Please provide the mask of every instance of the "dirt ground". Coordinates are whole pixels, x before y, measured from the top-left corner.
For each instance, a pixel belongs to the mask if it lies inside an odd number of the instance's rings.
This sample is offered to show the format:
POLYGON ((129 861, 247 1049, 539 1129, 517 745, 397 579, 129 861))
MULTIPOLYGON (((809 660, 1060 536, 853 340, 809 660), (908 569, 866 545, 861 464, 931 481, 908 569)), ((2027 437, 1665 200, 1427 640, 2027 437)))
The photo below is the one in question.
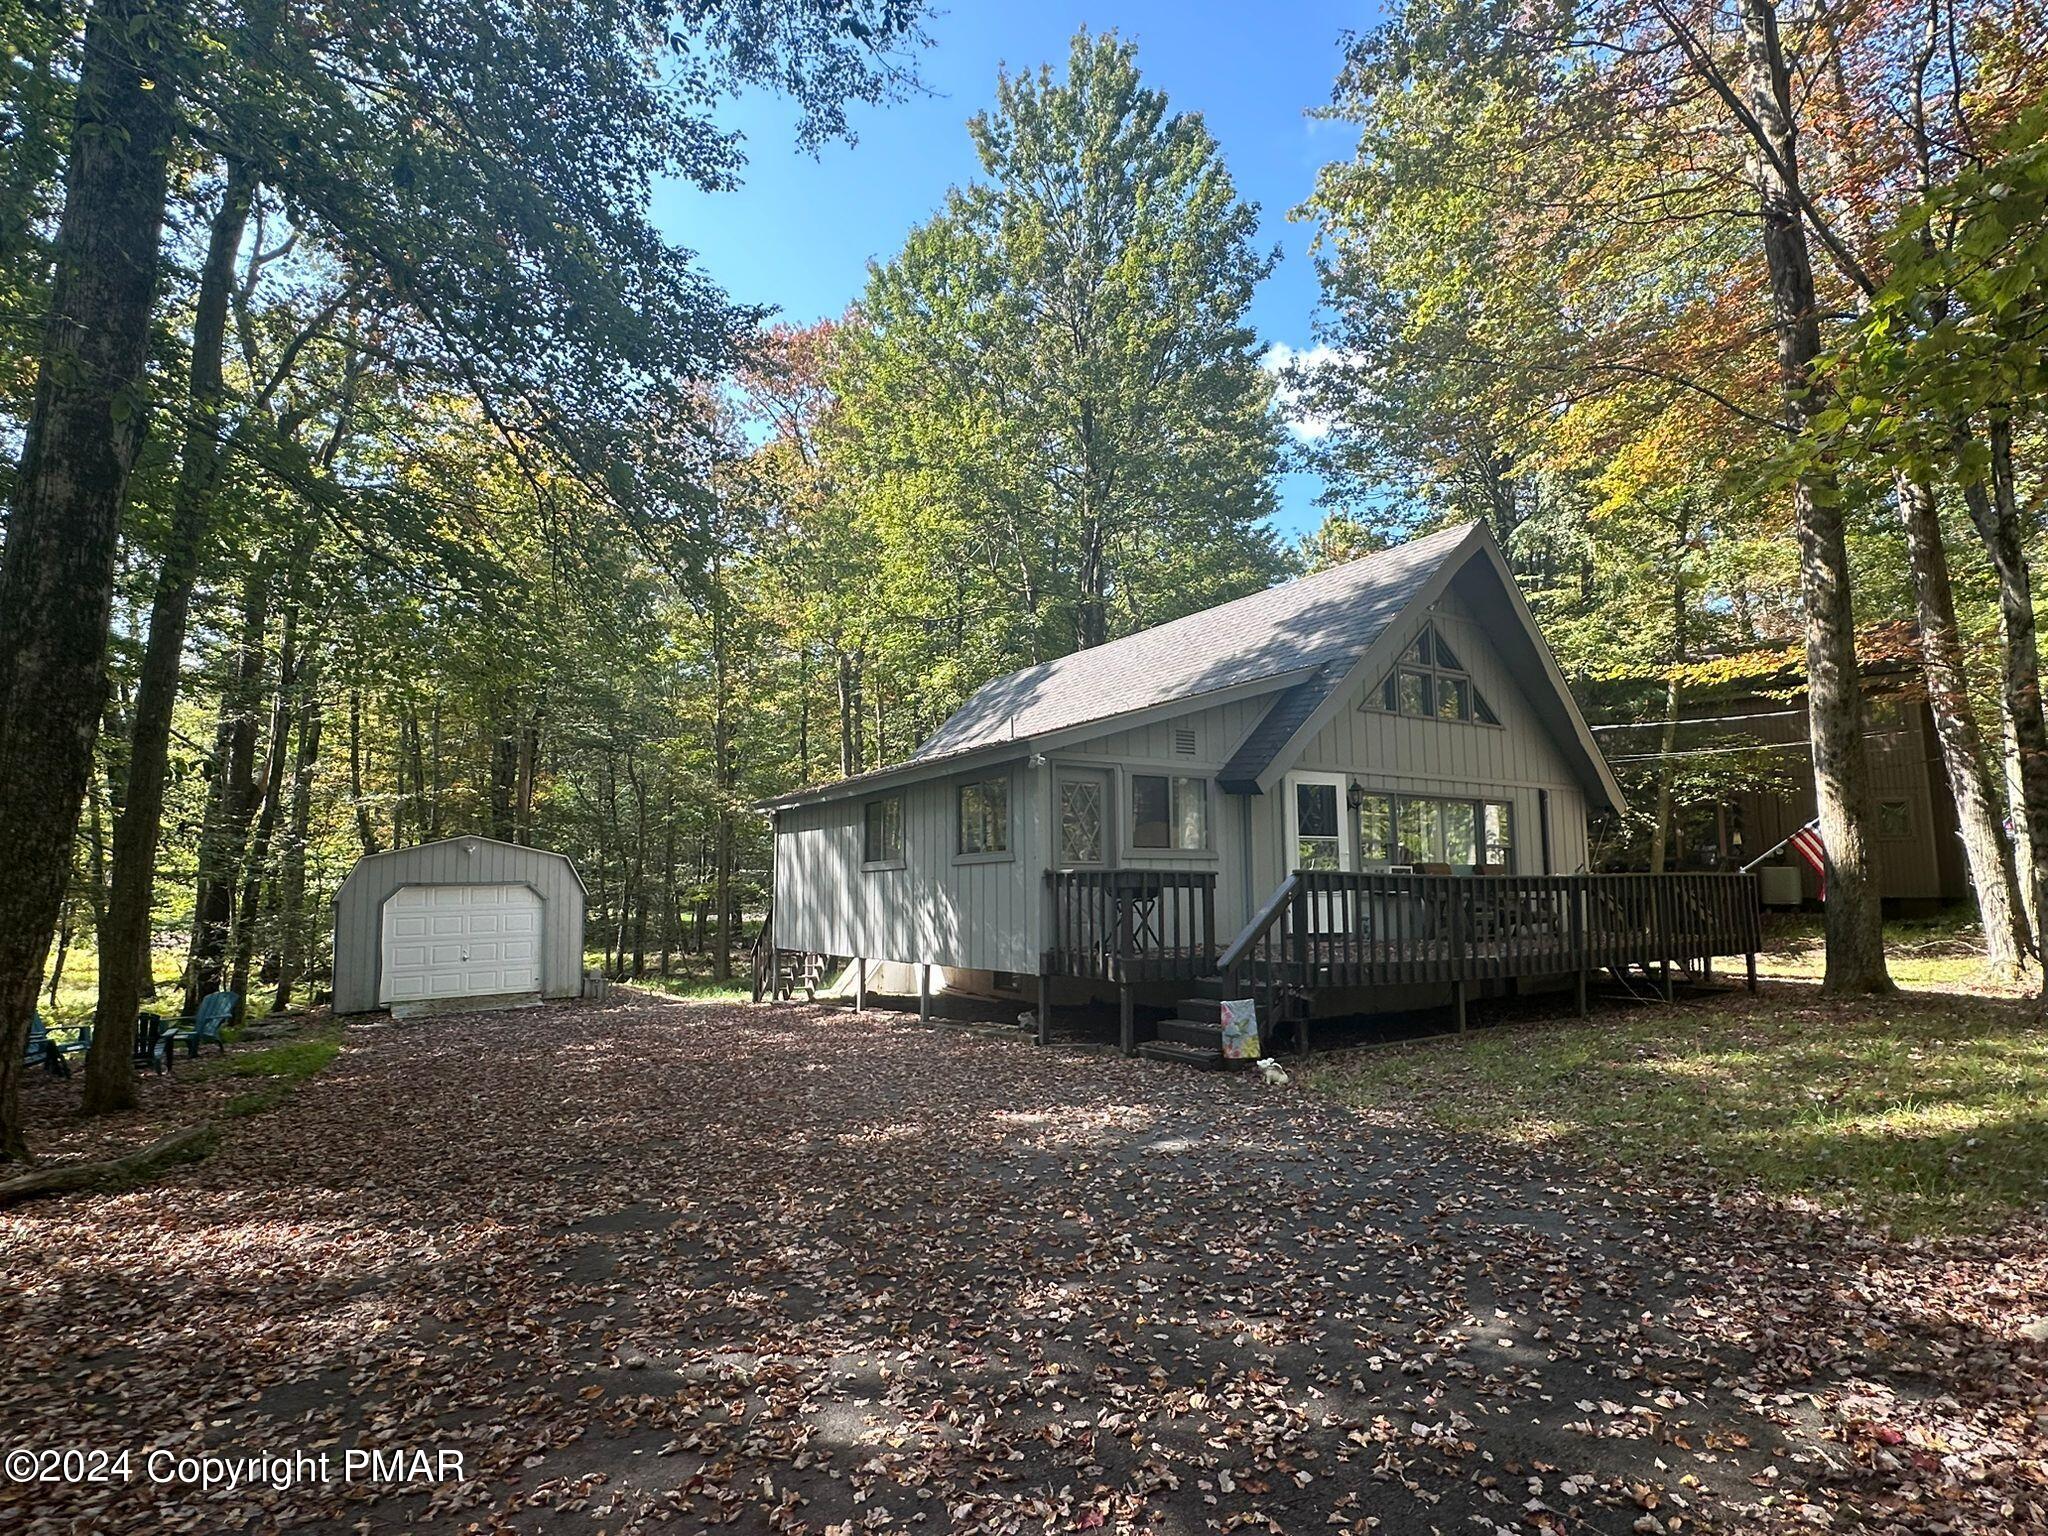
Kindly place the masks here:
POLYGON ((25 1532, 306 1531, 927 1531, 1616 1532, 2042 1529, 2048 1349, 2000 1321, 2044 1307, 2036 1237, 1908 1246, 1764 1203, 1611 1189, 1582 1168, 1345 1109, 1294 1087, 822 1008, 701 1005, 618 990, 607 1004, 349 1030, 341 1057, 275 1111, 235 1124, 214 1158, 131 1192, 68 1196, 0 1212, 0 1439, 10 1453, 0 1523, 25 1532))

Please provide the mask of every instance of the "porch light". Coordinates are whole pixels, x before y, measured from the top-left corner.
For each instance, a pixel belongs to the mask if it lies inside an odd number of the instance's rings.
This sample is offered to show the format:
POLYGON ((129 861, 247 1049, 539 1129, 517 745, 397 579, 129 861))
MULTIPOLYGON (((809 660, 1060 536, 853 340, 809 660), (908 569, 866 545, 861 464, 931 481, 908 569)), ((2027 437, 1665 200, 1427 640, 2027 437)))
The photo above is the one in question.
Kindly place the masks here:
POLYGON ((1350 779, 1346 797, 1348 806, 1354 814, 1361 810, 1367 797, 1367 793, 1361 783, 1355 777, 1350 779))

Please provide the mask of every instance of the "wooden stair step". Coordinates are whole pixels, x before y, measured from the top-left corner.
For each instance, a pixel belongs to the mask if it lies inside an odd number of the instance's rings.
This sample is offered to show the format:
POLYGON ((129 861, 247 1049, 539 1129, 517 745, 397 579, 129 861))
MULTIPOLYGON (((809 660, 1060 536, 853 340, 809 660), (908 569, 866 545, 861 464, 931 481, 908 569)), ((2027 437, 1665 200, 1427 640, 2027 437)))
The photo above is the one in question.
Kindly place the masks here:
POLYGON ((1222 1000, 1218 997, 1188 997, 1180 1000, 1176 1005, 1179 1016, 1186 1021, 1216 1025, 1220 1025, 1222 1000))
POLYGON ((1171 1042, 1221 1051, 1221 1030, 1219 1024, 1182 1016, 1161 1021, 1157 1027, 1159 1038, 1171 1042))
POLYGON ((1139 1057, 1157 1061, 1178 1063, 1202 1069, 1220 1069, 1225 1063, 1220 1049, 1206 1049, 1169 1040, 1155 1040, 1140 1043, 1137 1047, 1139 1057))

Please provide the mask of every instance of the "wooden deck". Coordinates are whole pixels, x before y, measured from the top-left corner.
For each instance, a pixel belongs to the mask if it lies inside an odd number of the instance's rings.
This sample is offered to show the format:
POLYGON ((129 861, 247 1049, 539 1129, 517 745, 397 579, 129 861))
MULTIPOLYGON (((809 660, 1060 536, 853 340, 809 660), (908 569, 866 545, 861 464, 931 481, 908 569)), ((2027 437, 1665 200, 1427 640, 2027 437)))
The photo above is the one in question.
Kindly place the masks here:
POLYGON ((1594 971, 1636 967, 1668 979, 1671 969, 1704 966, 1717 957, 1753 957, 1760 945, 1760 910, 1753 876, 1693 873, 1542 876, 1305 872, 1291 873, 1234 940, 1219 946, 1214 929, 1214 875, 1207 872, 1051 872, 1053 938, 1045 960, 1048 973, 1128 984, 1153 981, 1220 982, 1229 995, 1253 997, 1269 1021, 1299 1015, 1302 998, 1317 991, 1450 984, 1460 1005, 1469 983, 1577 975, 1581 986, 1594 971))

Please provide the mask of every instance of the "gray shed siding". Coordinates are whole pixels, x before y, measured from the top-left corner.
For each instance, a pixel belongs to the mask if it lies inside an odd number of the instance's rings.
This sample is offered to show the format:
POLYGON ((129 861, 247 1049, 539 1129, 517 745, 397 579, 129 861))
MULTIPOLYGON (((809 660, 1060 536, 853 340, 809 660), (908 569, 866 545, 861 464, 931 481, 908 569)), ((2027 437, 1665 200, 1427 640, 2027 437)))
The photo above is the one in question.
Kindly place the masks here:
POLYGON ((778 947, 904 963, 926 962, 955 969, 1036 973, 1040 965, 1046 832, 1042 824, 1045 772, 1015 761, 995 767, 925 780, 880 792, 780 810, 776 822, 774 920, 778 947), (1011 785, 1008 856, 957 856, 956 794, 961 783, 1000 777, 1011 785), (900 868, 865 869, 862 860, 865 805, 894 795, 903 798, 904 861, 900 868))
POLYGON ((542 995, 552 998, 575 997, 580 991, 584 959, 586 892, 570 860, 564 855, 479 837, 461 837, 367 856, 359 861, 336 893, 334 909, 334 1011, 338 1016, 377 1010, 384 905, 401 887, 493 884, 524 885, 534 890, 544 904, 541 958, 542 995))

